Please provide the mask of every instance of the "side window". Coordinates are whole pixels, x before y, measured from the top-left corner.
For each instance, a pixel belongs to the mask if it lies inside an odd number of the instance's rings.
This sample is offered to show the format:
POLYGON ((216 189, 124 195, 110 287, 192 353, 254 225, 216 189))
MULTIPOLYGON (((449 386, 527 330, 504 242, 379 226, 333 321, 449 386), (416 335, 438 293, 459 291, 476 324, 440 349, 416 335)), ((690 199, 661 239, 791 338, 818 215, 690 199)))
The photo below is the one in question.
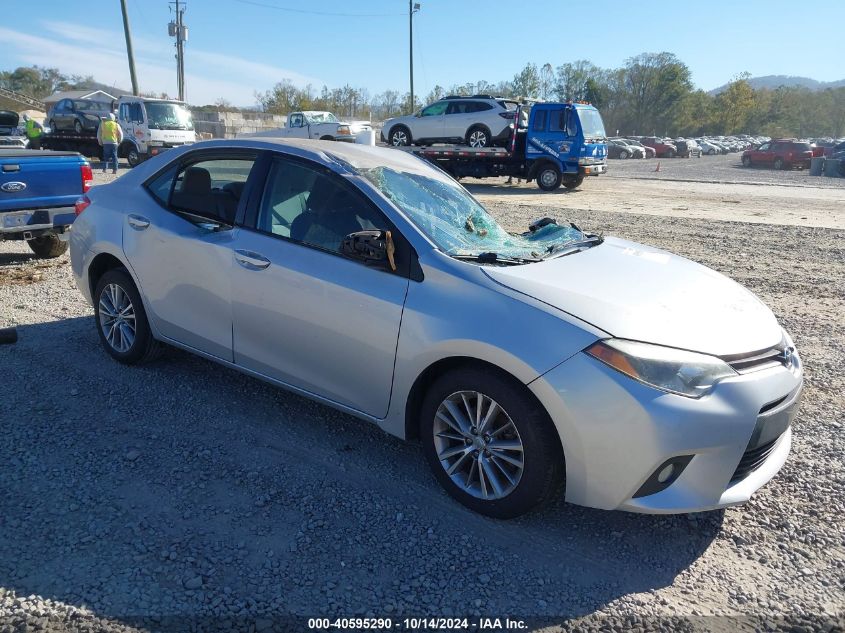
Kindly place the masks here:
POLYGON ((563 109, 558 110, 552 110, 549 112, 550 116, 550 125, 549 130, 552 132, 561 132, 566 130, 566 114, 567 110, 563 109))
MULTIPOLYGON (((177 171, 178 165, 173 165, 168 169, 154 178, 154 179, 146 184, 147 189, 156 199, 161 205, 166 207, 168 205, 173 182, 177 171)), ((127 104, 122 104, 120 108, 124 109, 127 104)))
POLYGON ((289 127, 293 128, 296 127, 303 127, 303 115, 299 113, 295 113, 297 114, 292 114, 290 118, 289 127))
POLYGON ((239 203, 244 191, 247 179, 255 161, 255 157, 222 157, 197 161, 187 161, 164 172, 145 185, 151 194, 162 204, 172 210, 184 212, 233 225, 239 203))
POLYGON ((469 111, 476 112, 481 112, 490 110, 494 107, 490 104, 485 102, 475 102, 472 104, 473 108, 469 111))
POLYGON ((421 111, 421 116, 433 116, 440 115, 444 114, 449 104, 446 100, 441 102, 438 102, 431 105, 421 111))
POLYGON ((532 130, 538 132, 545 131, 546 125, 547 116, 548 110, 538 110, 535 115, 532 126, 532 130))
POLYGON ((758 151, 767 151, 770 149, 770 145, 767 143, 763 143, 758 149, 758 151))
POLYGON ((143 123, 144 118, 143 115, 142 108, 140 103, 130 103, 129 106, 130 121, 137 123, 143 123))
POLYGON ((296 161, 277 159, 271 168, 258 216, 257 229, 321 249, 339 253, 342 240, 351 233, 363 230, 385 229, 388 225, 379 211, 363 197, 355 192, 346 184, 316 168, 296 161))

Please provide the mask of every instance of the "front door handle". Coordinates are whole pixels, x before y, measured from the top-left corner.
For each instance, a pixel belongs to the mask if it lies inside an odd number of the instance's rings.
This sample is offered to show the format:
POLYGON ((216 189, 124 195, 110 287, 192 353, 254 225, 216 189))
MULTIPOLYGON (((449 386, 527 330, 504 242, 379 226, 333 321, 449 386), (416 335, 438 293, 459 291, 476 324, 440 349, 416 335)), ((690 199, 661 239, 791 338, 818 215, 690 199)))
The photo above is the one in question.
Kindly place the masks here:
POLYGON ((270 264, 270 260, 259 254, 251 251, 238 249, 234 253, 235 260, 245 268, 253 270, 258 270, 267 268, 270 264))
POLYGON ((148 228, 150 225, 150 221, 146 218, 142 216, 134 214, 130 214, 127 218, 129 225, 136 229, 141 230, 148 228))

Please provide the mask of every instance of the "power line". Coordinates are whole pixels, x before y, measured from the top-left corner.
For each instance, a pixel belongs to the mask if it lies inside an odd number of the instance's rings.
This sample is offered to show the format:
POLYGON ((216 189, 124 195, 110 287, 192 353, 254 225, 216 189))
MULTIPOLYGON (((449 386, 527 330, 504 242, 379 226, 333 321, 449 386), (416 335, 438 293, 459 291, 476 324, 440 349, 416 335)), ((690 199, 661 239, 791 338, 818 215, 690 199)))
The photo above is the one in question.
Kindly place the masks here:
POLYGON ((288 7, 283 7, 254 0, 235 0, 240 3, 283 11, 294 13, 326 16, 349 17, 353 18, 392 17, 404 16, 404 13, 365 14, 353 13, 326 12, 292 8, 288 7))

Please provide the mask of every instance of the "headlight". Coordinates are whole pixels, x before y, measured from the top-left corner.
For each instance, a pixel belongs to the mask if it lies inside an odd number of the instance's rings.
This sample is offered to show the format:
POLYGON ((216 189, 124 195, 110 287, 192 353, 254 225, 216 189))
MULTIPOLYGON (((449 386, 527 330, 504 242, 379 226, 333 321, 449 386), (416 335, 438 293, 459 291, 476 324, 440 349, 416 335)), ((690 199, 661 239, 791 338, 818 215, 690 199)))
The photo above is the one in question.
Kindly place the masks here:
POLYGON ((738 374, 721 359, 708 355, 655 345, 620 339, 609 339, 595 343, 584 351, 589 355, 632 378, 661 390, 693 398, 704 396, 718 381, 738 374))

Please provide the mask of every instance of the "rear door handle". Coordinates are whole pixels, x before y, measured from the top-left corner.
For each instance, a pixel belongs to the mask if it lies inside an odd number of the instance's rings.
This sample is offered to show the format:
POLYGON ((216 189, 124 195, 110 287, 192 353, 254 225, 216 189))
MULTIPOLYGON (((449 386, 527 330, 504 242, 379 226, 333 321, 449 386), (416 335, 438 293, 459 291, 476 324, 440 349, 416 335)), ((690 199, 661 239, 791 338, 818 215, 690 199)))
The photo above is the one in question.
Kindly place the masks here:
POLYGON ((265 269, 271 264, 270 260, 259 254, 251 251, 238 249, 234 251, 235 260, 242 266, 248 269, 255 270, 265 269))
POLYGON ((136 229, 141 230, 148 228, 150 225, 150 221, 146 218, 142 216, 134 214, 130 214, 127 218, 129 225, 136 229))

